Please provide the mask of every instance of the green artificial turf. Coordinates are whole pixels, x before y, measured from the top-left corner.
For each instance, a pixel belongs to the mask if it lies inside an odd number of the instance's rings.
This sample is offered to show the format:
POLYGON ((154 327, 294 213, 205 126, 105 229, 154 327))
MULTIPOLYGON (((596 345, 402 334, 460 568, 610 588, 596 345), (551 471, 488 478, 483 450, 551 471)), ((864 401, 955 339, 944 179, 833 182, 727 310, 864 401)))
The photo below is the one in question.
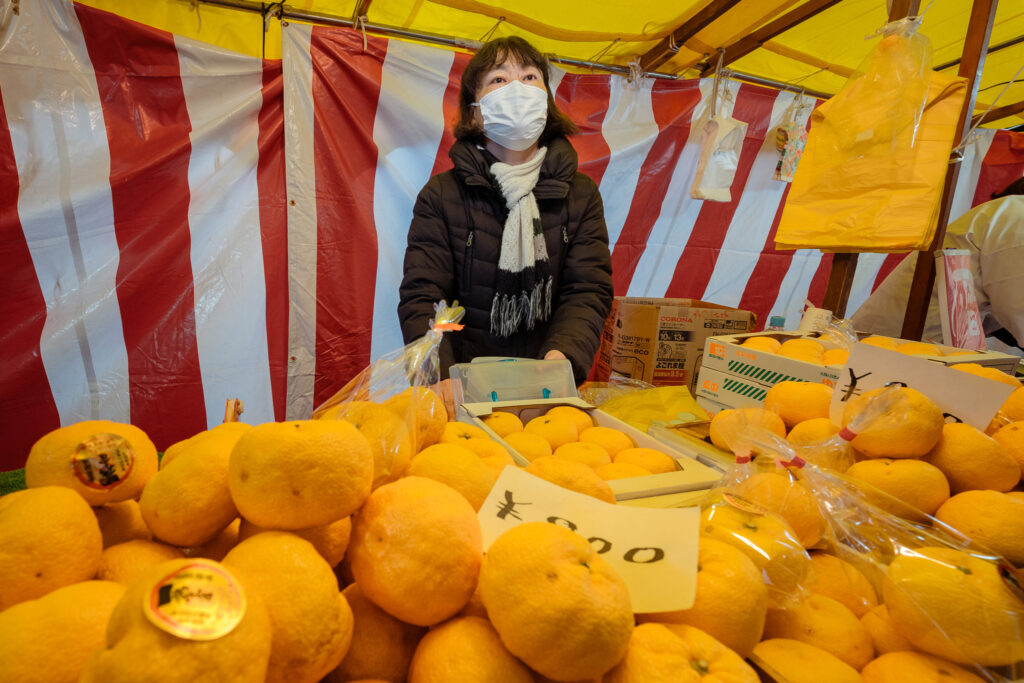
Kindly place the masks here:
POLYGON ((22 469, 5 472, 0 472, 0 496, 25 488, 25 470, 22 469))

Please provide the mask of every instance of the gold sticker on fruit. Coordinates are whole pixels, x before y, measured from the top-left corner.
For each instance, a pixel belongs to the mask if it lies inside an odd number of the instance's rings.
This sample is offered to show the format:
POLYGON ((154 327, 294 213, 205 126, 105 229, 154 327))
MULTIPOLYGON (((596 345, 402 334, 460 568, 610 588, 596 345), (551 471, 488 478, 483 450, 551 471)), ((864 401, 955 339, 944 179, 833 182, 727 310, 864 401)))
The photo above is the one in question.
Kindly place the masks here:
POLYGON ((108 490, 120 485, 128 476, 132 470, 135 462, 135 455, 130 443, 121 435, 106 433, 99 433, 78 444, 72 457, 72 468, 75 475, 85 486, 95 489, 108 490))
POLYGON ((156 583, 144 597, 144 611, 149 621, 166 632, 183 639, 204 641, 217 639, 231 632, 243 618, 246 608, 246 598, 241 584, 223 566, 208 560, 198 559, 173 572, 156 583))

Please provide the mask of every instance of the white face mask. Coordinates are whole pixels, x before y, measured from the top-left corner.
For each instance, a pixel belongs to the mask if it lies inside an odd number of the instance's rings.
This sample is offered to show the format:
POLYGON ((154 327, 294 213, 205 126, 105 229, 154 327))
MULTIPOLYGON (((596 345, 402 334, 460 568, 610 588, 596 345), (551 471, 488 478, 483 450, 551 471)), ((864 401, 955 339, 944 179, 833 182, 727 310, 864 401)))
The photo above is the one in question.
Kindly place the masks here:
POLYGON ((545 127, 547 119, 547 92, 545 88, 526 85, 520 81, 515 80, 483 96, 474 106, 479 106, 482 114, 484 131, 487 138, 507 149, 518 151, 526 150, 538 140, 545 127))

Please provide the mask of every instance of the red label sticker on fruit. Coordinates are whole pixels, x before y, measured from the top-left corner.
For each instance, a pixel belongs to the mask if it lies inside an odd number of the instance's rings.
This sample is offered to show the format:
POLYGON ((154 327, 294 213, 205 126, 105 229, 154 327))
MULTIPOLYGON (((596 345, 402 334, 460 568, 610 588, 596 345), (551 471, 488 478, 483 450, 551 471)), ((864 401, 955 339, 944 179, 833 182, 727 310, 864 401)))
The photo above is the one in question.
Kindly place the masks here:
POLYGON ((72 468, 75 475, 85 486, 95 489, 110 490, 121 484, 128 477, 135 463, 135 455, 130 443, 120 435, 107 433, 93 434, 89 439, 78 444, 72 457, 72 468))
POLYGON ((223 566, 208 560, 198 559, 173 572, 156 583, 144 597, 143 609, 149 621, 164 631, 183 639, 204 641, 217 639, 231 632, 243 618, 246 608, 246 598, 240 583, 223 566))

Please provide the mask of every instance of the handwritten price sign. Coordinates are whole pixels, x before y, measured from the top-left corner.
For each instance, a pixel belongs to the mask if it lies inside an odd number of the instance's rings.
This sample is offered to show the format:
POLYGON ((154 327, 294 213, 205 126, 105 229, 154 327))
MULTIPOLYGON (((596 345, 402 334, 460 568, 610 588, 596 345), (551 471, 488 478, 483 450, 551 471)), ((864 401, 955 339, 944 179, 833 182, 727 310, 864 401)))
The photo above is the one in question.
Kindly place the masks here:
POLYGON ((830 418, 839 425, 846 401, 864 392, 892 384, 899 384, 918 390, 930 398, 944 413, 949 421, 961 421, 984 430, 1014 388, 1008 385, 951 368, 929 360, 895 352, 868 344, 856 343, 852 349, 849 358, 835 389, 830 409, 830 418))
POLYGON ((485 550, 506 530, 526 522, 544 521, 562 525, 584 536, 601 556, 612 565, 627 584, 634 612, 674 611, 691 608, 695 599, 700 511, 697 507, 659 509, 614 505, 562 488, 515 467, 505 467, 479 512, 485 550))

